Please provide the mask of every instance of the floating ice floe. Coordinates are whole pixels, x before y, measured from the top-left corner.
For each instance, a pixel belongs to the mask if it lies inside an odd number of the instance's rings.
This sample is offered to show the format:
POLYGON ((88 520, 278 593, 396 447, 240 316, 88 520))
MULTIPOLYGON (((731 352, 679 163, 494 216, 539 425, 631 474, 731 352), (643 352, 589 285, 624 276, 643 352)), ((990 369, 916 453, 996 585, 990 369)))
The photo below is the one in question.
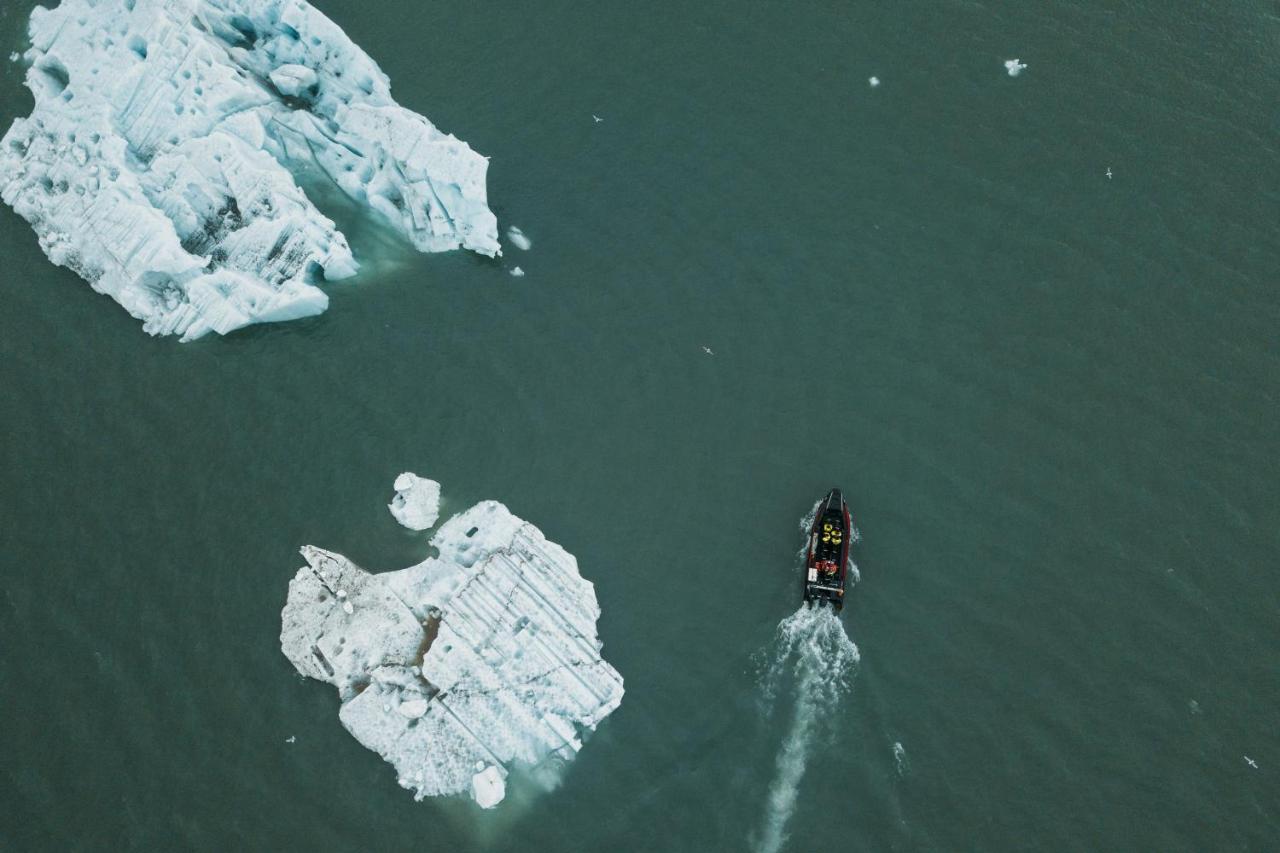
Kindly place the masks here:
POLYGON ((507 230, 507 235, 512 244, 524 251, 528 251, 532 245, 532 241, 524 234, 520 228, 512 226, 507 230))
POLYGON ((15 63, 19 61, 21 57, 19 53, 15 52, 11 52, 9 55, 9 60, 11 63, 15 63))
POLYGON ((400 524, 412 530, 419 531, 428 529, 434 525, 439 516, 440 484, 432 480, 420 477, 412 473, 406 472, 399 475, 394 482, 396 494, 389 506, 390 511, 400 524))
POLYGON ((521 267, 516 266, 510 270, 510 275, 514 277, 525 277, 525 272, 521 267))
POLYGON ((871 88, 875 88, 879 86, 881 82, 877 76, 872 76, 868 78, 868 84, 871 88))
POLYGON ((1004 66, 1009 76, 1016 77, 1029 66, 1022 62, 1017 58, 1004 61, 1004 66))
POLYGON ((491 765, 486 766, 481 762, 477 764, 482 768, 472 778, 472 798, 483 808, 491 808, 499 803, 505 796, 505 780, 499 768, 491 765))
POLYGON ((440 555, 401 571, 372 575, 339 554, 308 546, 300 549, 307 563, 292 579, 282 617, 281 649, 301 674, 335 685, 340 695, 339 720, 358 741, 394 765, 401 785, 417 797, 469 793, 483 808, 494 806, 505 796, 505 779, 512 766, 526 766, 536 775, 553 772, 581 749, 583 736, 620 705, 624 692, 622 676, 601 658, 596 623, 600 613, 592 584, 580 577, 575 558, 497 502, 485 501, 448 520, 430 541, 440 555))
POLYGON ((387 76, 334 22, 302 0, 65 0, 54 10, 36 7, 30 16, 27 82, 36 99, 31 116, 17 119, 0 143, 0 197, 31 223, 47 256, 117 301, 152 334, 176 334, 187 340, 256 323, 287 320, 324 312, 329 299, 315 284, 354 275, 357 268, 346 239, 300 190, 292 171, 324 173, 354 201, 370 208, 423 252, 465 248, 490 256, 500 253, 496 220, 486 201, 487 159, 391 99, 387 76))

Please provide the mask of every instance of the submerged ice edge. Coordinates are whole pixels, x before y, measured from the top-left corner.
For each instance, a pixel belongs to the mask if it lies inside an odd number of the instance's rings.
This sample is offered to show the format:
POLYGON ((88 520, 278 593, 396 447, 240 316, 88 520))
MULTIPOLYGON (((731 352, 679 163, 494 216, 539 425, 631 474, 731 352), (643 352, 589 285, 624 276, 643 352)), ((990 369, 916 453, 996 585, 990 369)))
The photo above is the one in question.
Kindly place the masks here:
POLYGON ((288 320, 323 312, 329 299, 315 284, 354 275, 357 267, 345 238, 300 190, 290 170, 317 167, 355 201, 368 207, 423 252, 467 248, 491 256, 500 253, 496 219, 486 204, 486 159, 393 100, 385 74, 334 22, 302 0, 138 0, 128 3, 65 0, 54 10, 37 7, 30 16, 27 84, 36 100, 30 117, 16 119, 0 144, 0 196, 32 225, 49 260, 71 269, 142 321, 149 334, 176 334, 187 340, 256 323, 288 320))

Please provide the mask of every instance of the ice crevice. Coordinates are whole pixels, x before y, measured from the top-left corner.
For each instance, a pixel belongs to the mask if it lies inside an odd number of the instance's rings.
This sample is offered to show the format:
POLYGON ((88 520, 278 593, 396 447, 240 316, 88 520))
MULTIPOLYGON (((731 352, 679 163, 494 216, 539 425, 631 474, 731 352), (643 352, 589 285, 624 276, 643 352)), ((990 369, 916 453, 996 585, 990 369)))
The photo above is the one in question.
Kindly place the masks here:
POLYGON ((345 237, 299 188, 293 174, 316 166, 353 200, 368 207, 421 252, 466 248, 492 257, 500 252, 496 219, 486 204, 487 159, 393 100, 383 71, 334 23, 302 0, 65 0, 56 9, 36 8, 30 16, 26 82, 36 100, 31 116, 16 119, 0 143, 0 197, 32 225, 47 256, 117 301, 152 334, 175 334, 186 340, 255 323, 286 320, 321 313, 329 302, 317 283, 352 276, 358 268, 345 237))
POLYGON ((592 584, 581 577, 574 557, 496 501, 484 501, 444 522, 430 540, 439 555, 400 571, 372 575, 339 554, 311 546, 301 549, 307 564, 292 579, 282 616, 281 649, 301 674, 335 685, 341 702, 338 718, 353 736, 394 765, 401 783, 418 797, 470 793, 483 807, 493 806, 504 797, 506 775, 516 766, 551 775, 582 748, 582 737, 621 704, 623 678, 602 657, 596 625, 600 612, 592 584))

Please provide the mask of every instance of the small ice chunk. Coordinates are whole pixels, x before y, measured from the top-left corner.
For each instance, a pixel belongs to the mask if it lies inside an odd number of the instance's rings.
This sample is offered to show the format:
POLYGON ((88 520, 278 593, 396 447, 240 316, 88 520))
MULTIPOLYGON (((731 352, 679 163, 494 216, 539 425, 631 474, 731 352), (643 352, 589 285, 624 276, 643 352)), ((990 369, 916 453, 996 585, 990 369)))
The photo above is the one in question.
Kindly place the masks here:
POLYGON ((421 717, 426 713, 428 706, 427 700, 423 699, 413 699, 401 703, 397 709, 400 714, 409 719, 416 719, 421 717))
POLYGON ((1027 64, 1021 62, 1020 59, 1015 58, 1004 61, 1004 65, 1009 76, 1015 77, 1028 67, 1027 64))
POLYGON ((350 615, 354 613, 354 607, 351 602, 345 600, 342 604, 342 609, 346 614, 350 615))
POLYGON ((525 273, 520 266, 516 266, 510 271, 510 275, 514 277, 524 277, 525 273))
POLYGON ((868 78, 868 84, 871 88, 875 88, 879 86, 881 82, 877 76, 872 76, 868 78))
POLYGON ((511 226, 508 230, 507 235, 512 244, 524 251, 528 251, 532 245, 532 241, 523 233, 521 229, 515 226, 511 226))
POLYGON ((399 475, 394 482, 396 494, 389 506, 390 511, 400 524, 409 529, 417 531, 425 530, 433 526, 438 518, 441 486, 438 482, 406 472, 399 475))
POLYGON ((284 64, 270 72, 269 78, 278 91, 284 95, 294 97, 316 84, 318 78, 315 71, 305 66, 294 64, 284 64))
POLYGON ((905 775, 907 769, 906 752, 901 742, 894 742, 892 749, 897 772, 900 777, 905 775))
POLYGON ((484 809, 492 808, 505 798, 505 784, 500 770, 495 766, 490 766, 472 776, 472 797, 484 809))
POLYGON ((15 52, 11 52, 9 56, 9 62, 18 62, 21 57, 19 53, 15 52))
POLYGON ((296 742, 296 736, 289 736, 285 741, 286 743, 291 744, 296 742))

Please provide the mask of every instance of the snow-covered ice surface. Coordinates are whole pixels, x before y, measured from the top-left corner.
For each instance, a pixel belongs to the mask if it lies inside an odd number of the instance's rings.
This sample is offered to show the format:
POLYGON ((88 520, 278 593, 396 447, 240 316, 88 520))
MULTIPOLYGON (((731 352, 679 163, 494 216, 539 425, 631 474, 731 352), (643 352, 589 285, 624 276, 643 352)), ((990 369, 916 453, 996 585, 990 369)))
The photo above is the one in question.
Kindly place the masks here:
POLYGON ((126 308, 151 334, 176 334, 187 340, 256 323, 287 320, 324 312, 329 300, 315 283, 351 276, 357 268, 345 238, 300 190, 290 171, 318 166, 352 199, 373 209, 422 252, 466 248, 492 256, 500 253, 496 220, 486 203, 486 159, 391 98, 387 76, 334 22, 302 0, 65 0, 55 9, 35 8, 30 18, 27 82, 36 99, 32 114, 16 120, 0 143, 0 196, 33 226, 49 259, 71 269, 126 308))
POLYGON ((401 785, 422 797, 466 793, 487 809, 504 798, 506 774, 516 765, 552 773, 582 747, 581 736, 619 706, 624 692, 622 676, 601 658, 596 623, 600 613, 592 584, 579 575, 575 558, 496 501, 485 501, 448 520, 430 540, 440 555, 401 571, 372 575, 339 554, 306 545, 301 551, 308 564, 293 577, 282 616, 281 649, 301 674, 336 685, 341 703, 339 718, 353 736, 395 766, 401 785))
POLYGON ((406 472, 399 475, 394 483, 396 494, 389 506, 390 511, 400 524, 409 529, 419 531, 428 529, 434 525, 438 518, 441 486, 438 482, 406 472))

